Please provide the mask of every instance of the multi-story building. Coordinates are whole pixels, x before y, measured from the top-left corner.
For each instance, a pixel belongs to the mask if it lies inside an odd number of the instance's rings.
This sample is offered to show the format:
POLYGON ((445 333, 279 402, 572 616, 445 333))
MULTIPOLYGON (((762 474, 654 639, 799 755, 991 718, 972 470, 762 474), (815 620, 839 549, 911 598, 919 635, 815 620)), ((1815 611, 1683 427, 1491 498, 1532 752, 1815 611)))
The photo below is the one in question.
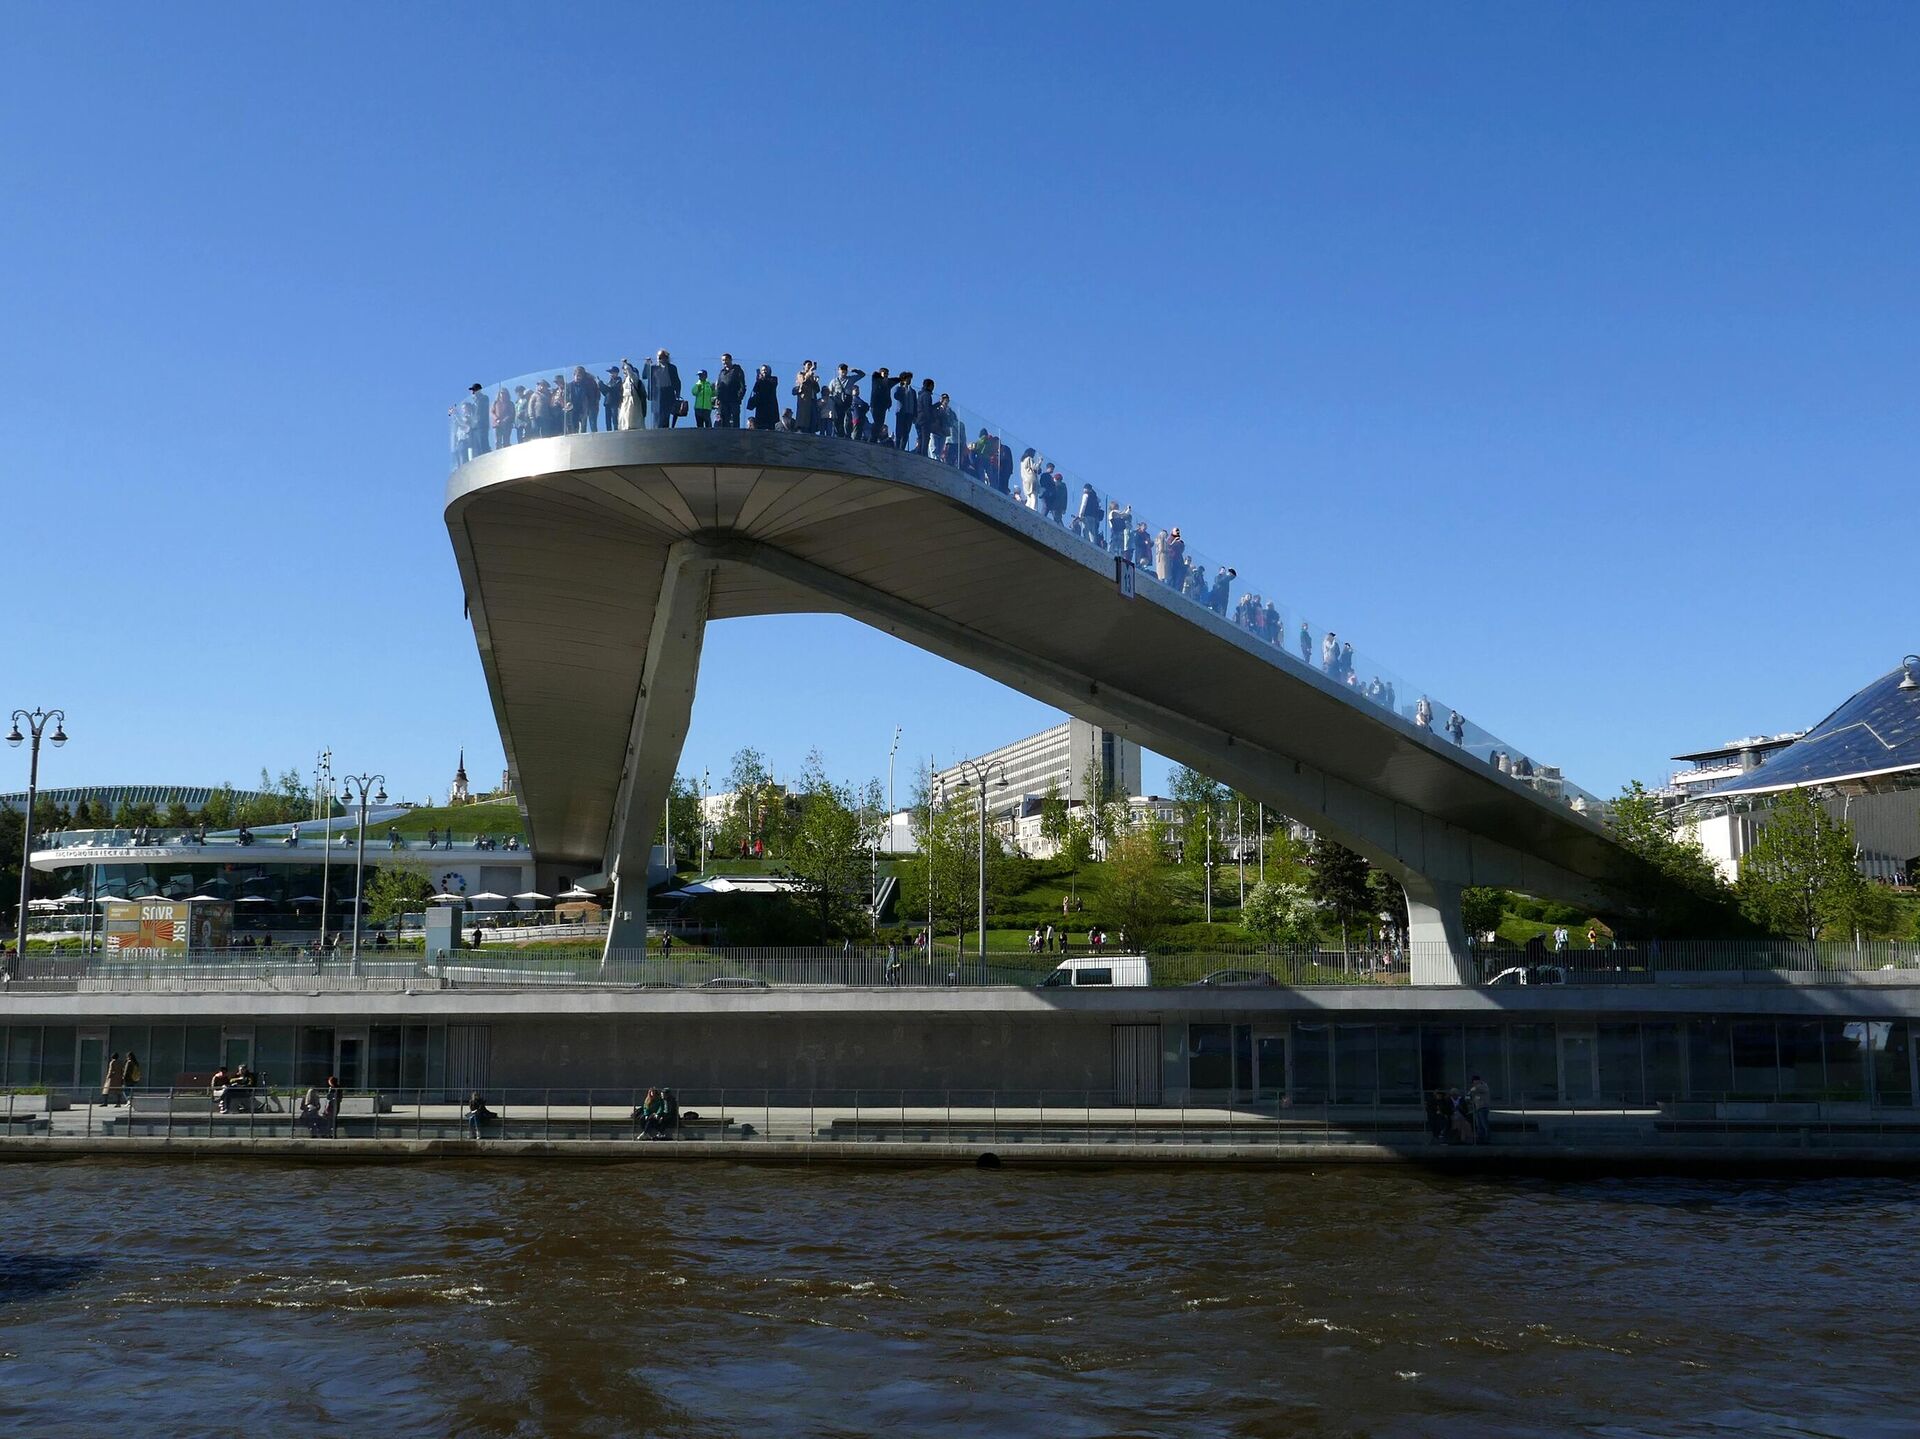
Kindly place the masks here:
POLYGON ((1141 788, 1141 746, 1113 732, 1078 719, 1070 720, 935 773, 936 793, 951 793, 971 784, 971 772, 993 770, 988 782, 994 808, 1004 814, 1026 796, 1038 800, 1054 789, 1073 806, 1114 796, 1131 796, 1141 788), (1101 794, 1090 793, 1090 779, 1098 774, 1101 794))

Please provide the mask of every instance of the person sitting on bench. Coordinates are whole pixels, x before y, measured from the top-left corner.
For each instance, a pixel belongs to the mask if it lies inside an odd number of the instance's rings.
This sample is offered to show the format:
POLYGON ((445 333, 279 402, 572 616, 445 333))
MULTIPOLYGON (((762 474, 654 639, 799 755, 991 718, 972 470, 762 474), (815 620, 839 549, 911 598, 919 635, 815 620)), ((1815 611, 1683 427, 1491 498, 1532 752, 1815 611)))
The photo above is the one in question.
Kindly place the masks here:
POLYGON ((487 1107, 480 1093, 476 1091, 471 1094, 465 1111, 468 1134, 471 1139, 477 1140, 482 1137, 482 1124, 497 1121, 498 1116, 487 1107))

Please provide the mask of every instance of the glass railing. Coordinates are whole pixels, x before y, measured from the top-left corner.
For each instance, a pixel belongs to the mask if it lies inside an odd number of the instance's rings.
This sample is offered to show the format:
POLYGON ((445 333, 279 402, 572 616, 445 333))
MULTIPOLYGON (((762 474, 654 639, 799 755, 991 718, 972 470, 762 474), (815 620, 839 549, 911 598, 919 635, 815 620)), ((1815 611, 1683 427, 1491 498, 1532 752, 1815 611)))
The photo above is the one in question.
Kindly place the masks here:
MULTIPOLYGON (((671 360, 679 378, 643 360, 565 366, 480 387, 448 408, 451 463, 455 468, 483 454, 530 440, 603 430, 703 426, 752 428, 888 445, 946 464, 997 496, 1106 556, 1129 560, 1140 584, 1151 583, 1261 640, 1286 665, 1317 671, 1360 704, 1378 704, 1443 745, 1452 744, 1542 798, 1604 822, 1605 802, 1564 777, 1559 769, 1505 740, 1331 628, 1314 625, 1306 613, 1242 578, 1237 566, 1197 549, 1178 525, 1158 524, 1146 511, 952 399, 945 390, 914 377, 910 412, 903 412, 901 386, 889 389, 883 409, 871 376, 855 370, 843 386, 834 365, 815 372, 785 364, 742 365, 745 395, 715 396, 711 411, 694 410, 700 363, 671 360)), ((717 355, 707 376, 718 384, 717 355)))
MULTIPOLYGON (((358 831, 351 820, 335 817, 329 830, 325 820, 301 824, 296 832, 208 831, 159 826, 110 829, 70 829, 34 835, 35 851, 63 849, 104 849, 194 847, 265 850, 288 849, 322 851, 330 845, 336 852, 355 846, 358 831)), ((496 832, 463 833, 459 832, 402 833, 388 826, 369 824, 367 835, 368 850, 467 850, 486 853, 527 853, 526 843, 519 835, 496 832)))

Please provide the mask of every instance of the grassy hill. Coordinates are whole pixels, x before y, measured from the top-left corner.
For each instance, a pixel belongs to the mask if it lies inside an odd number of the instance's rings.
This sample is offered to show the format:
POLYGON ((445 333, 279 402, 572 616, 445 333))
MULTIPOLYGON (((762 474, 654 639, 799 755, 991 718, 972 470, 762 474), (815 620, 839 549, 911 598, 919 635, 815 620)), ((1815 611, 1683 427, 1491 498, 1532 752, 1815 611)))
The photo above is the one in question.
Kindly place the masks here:
POLYGON ((517 804, 511 801, 494 801, 454 807, 441 806, 416 808, 378 826, 383 831, 388 828, 396 829, 404 836, 424 836, 429 829, 444 831, 450 828, 457 834, 489 833, 501 837, 524 834, 517 804))

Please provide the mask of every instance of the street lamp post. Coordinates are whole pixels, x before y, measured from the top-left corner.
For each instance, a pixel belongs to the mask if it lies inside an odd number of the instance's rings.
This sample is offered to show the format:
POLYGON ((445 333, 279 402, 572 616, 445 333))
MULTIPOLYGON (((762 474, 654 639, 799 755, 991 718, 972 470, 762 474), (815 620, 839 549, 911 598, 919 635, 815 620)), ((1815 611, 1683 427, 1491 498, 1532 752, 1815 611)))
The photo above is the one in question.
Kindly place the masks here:
POLYGON ((372 774, 348 775, 342 777, 341 800, 344 806, 354 803, 357 789, 359 816, 351 960, 356 977, 363 924, 363 904, 364 860, 369 790, 374 790, 373 803, 384 804, 388 798, 384 790, 384 775, 372 774))
POLYGON ((330 897, 331 813, 333 805, 331 761, 331 751, 329 747, 317 755, 314 792, 317 804, 324 807, 323 855, 323 879, 320 898, 319 947, 321 955, 325 956, 328 927, 328 905, 330 897))
POLYGON ((57 709, 49 711, 36 708, 31 711, 16 709, 12 714, 12 727, 6 738, 9 746, 18 747, 26 738, 19 729, 22 721, 26 722, 31 738, 30 774, 24 820, 14 966, 7 972, 18 975, 26 953, 31 871, 30 858, 41 744, 47 723, 52 720, 54 728, 49 740, 57 749, 68 741, 64 729, 64 711, 57 709))
POLYGON ((978 870, 977 957, 984 975, 986 956, 985 914, 986 910, 986 842, 987 780, 996 767, 1000 772, 1000 787, 1006 787, 1006 767, 1003 761, 991 761, 984 765, 963 760, 956 766, 976 789, 978 817, 978 870))
POLYGON ((894 816, 897 812, 895 797, 895 760, 902 732, 897 724, 889 754, 888 783, 888 801, 889 809, 887 825, 887 850, 891 858, 895 848, 893 844, 894 816))

